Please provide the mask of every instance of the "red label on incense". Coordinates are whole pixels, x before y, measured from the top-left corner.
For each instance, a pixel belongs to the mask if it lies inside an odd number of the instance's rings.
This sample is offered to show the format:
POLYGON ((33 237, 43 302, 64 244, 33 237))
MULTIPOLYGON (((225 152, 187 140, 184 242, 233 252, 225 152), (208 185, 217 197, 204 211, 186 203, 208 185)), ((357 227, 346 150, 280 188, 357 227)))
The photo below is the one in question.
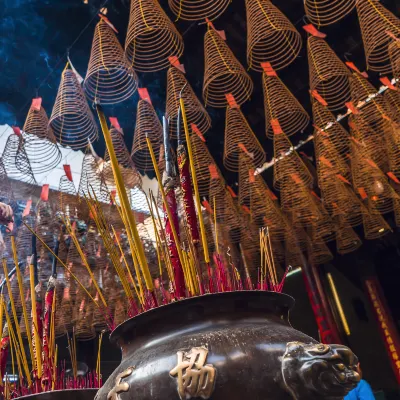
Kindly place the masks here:
POLYGON ((13 131, 17 136, 21 136, 21 131, 19 127, 17 126, 12 126, 13 131))
POLYGON ((311 193, 319 202, 321 200, 319 196, 313 191, 311 191, 311 193))
POLYGON ((246 213, 251 214, 251 212, 249 208, 245 205, 242 205, 242 208, 246 213))
POLYGON ((196 124, 192 123, 191 124, 191 128, 194 133, 196 133, 199 138, 204 142, 206 142, 206 141, 203 135, 199 129, 196 124))
POLYGON ((254 173, 255 173, 254 169, 249 169, 249 181, 250 183, 254 183, 255 181, 255 177, 254 173))
POLYGON ((393 172, 388 172, 387 174, 389 178, 393 180, 395 183, 400 184, 400 180, 395 176, 393 172))
POLYGON ((14 226, 14 222, 9 222, 7 226, 8 233, 9 232, 13 232, 14 226))
POLYGON ((206 21, 209 27, 210 27, 225 41, 226 41, 226 37, 225 32, 224 30, 217 30, 212 22, 207 18, 206 17, 206 21))
POLYGON ((27 217, 25 216, 29 215, 31 209, 32 201, 31 199, 27 201, 25 208, 22 214, 22 217, 27 217))
POLYGON ((294 182, 298 184, 302 183, 302 181, 298 174, 292 174, 290 175, 294 182))
POLYGON ((184 65, 180 63, 179 58, 176 56, 171 56, 168 58, 172 66, 173 66, 183 73, 185 74, 186 73, 184 65))
POLYGON ((391 82, 388 77, 381 77, 380 79, 381 83, 382 83, 390 89, 396 91, 398 90, 398 88, 394 86, 391 82))
POLYGON ((348 185, 352 184, 344 177, 340 174, 338 174, 336 175, 338 179, 339 179, 345 183, 350 184, 348 185))
POLYGON ((40 199, 43 201, 48 201, 49 191, 49 184, 44 184, 42 187, 42 189, 40 199))
POLYGON ((230 107, 230 108, 237 109, 239 108, 239 106, 236 102, 235 98, 234 97, 231 93, 225 95, 227 100, 230 107))
POLYGON ((373 161, 369 159, 365 158, 365 161, 371 166, 376 169, 380 169, 379 168, 374 161, 373 161))
POLYGON ((283 131, 278 120, 279 119, 271 119, 271 125, 274 135, 278 135, 283 133, 283 131))
POLYGON ((218 179, 220 178, 219 175, 217 168, 215 164, 211 164, 208 166, 210 174, 212 179, 218 179))
POLYGON ((303 29, 307 32, 311 34, 313 36, 320 38, 326 38, 327 35, 317 30, 317 29, 314 25, 310 24, 303 26, 303 29))
POLYGON ((324 136, 328 136, 328 134, 323 130, 319 127, 317 125, 313 124, 313 126, 320 134, 324 136))
POLYGON ((118 33, 118 31, 106 16, 100 13, 97 15, 105 22, 106 22, 109 27, 116 33, 118 33))
POLYGON ((319 159, 321 162, 322 163, 330 168, 334 167, 333 166, 331 162, 323 156, 319 157, 319 159))
POLYGON ((207 211, 211 214, 213 213, 210 205, 207 200, 203 200, 202 203, 202 204, 207 211))
POLYGON ((345 104, 347 108, 351 111, 351 113, 356 115, 359 114, 360 114, 360 112, 357 108, 353 103, 354 102, 346 102, 345 104))
POLYGON ((116 190, 114 189, 115 190, 111 190, 110 197, 110 202, 113 206, 114 205, 116 196, 116 190))
POLYGON ((271 190, 267 189, 266 188, 266 193, 267 193, 271 200, 275 200, 279 199, 277 197, 271 190))
POLYGON ((367 72, 361 72, 353 62, 351 62, 347 61, 346 64, 349 68, 356 72, 365 78, 368 78, 368 76, 367 72))
POLYGON ((317 91, 318 90, 314 90, 310 91, 311 95, 324 106, 327 106, 328 104, 317 91))
POLYGON ((122 129, 117 118, 118 117, 109 117, 109 118, 111 125, 121 133, 123 133, 122 129))
POLYGON ((40 111, 42 102, 42 98, 38 97, 39 98, 34 98, 32 101, 31 108, 35 110, 40 111))
POLYGON ((230 186, 227 185, 226 188, 230 194, 233 198, 237 198, 238 197, 237 195, 230 186))
POLYGON ((63 166, 64 170, 67 177, 70 182, 72 182, 73 181, 71 169, 70 165, 66 164, 64 165, 63 166))
POLYGON ((368 196, 364 188, 360 187, 359 189, 358 187, 358 191, 363 201, 364 200, 368 198, 368 196))
POLYGON ((138 92, 141 99, 146 101, 150 104, 152 104, 150 96, 148 92, 147 88, 138 88, 138 92))
POLYGON ((246 153, 249 157, 253 159, 254 158, 254 154, 248 151, 244 144, 243 143, 239 143, 238 146, 242 151, 246 153))
POLYGON ((271 64, 272 63, 267 62, 263 62, 262 64, 261 62, 261 68, 262 66, 263 70, 267 76, 272 76, 270 77, 277 76, 277 74, 275 70, 274 70, 271 64))

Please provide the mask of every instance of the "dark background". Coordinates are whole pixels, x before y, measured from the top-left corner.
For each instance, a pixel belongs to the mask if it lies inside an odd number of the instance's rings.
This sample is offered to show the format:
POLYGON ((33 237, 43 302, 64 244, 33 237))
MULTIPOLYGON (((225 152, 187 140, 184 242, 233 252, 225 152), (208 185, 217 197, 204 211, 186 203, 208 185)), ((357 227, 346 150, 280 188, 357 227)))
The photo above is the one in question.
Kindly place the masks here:
MULTIPOLYGON (((98 20, 97 11, 106 3, 109 18, 119 31, 119 39, 123 44, 129 15, 129 0, 111 0, 107 1, 91 0, 86 5, 80 0, 3 0, 0 15, 0 124, 18 125, 22 126, 32 98, 39 94, 43 99, 43 105, 50 115, 68 51, 75 68, 84 76, 89 58, 93 31, 98 20)), ((385 350, 369 305, 364 296, 363 281, 364 276, 376 274, 379 278, 396 324, 400 327, 400 304, 398 292, 400 277, 400 252, 398 231, 390 214, 387 219, 394 232, 377 241, 367 242, 356 252, 346 256, 336 256, 329 265, 320 266, 322 277, 325 271, 332 271, 347 315, 352 333, 347 342, 360 357, 365 376, 375 389, 385 389, 388 394, 396 392, 396 385, 385 350)), ((302 29, 304 12, 302 0, 272 1, 289 18, 303 36, 304 46, 297 60, 278 74, 307 110, 311 113, 308 89, 308 68, 305 44, 306 34, 302 29)), ((345 53, 362 71, 366 68, 357 14, 353 13, 332 26, 321 28, 328 35, 327 42, 343 60, 345 53)), ((188 79, 200 98, 204 68, 203 61, 203 38, 207 26, 179 21, 175 24, 184 37, 186 47, 181 62, 185 65, 188 79)), ((216 29, 225 29, 228 44, 241 62, 246 66, 246 25, 244 0, 234 0, 225 13, 215 23, 216 29)), ((298 300, 292 315, 293 326, 318 338, 317 330, 300 273, 288 278, 286 290, 298 300)), ((266 138, 261 81, 261 74, 250 71, 255 86, 252 100, 243 105, 242 110, 266 151, 268 160, 273 157, 271 141, 266 138)), ((212 129, 206 134, 207 144, 230 185, 235 188, 238 175, 226 172, 222 164, 225 111, 208 108, 213 124, 212 129)), ((138 97, 137 92, 132 98, 107 110, 108 114, 117 116, 124 130, 128 148, 132 143, 138 97)), ((139 74, 140 87, 147 87, 160 117, 165 110, 165 92, 166 70, 158 73, 139 74)), ((104 373, 111 372, 119 358, 118 351, 111 351, 106 342, 103 351, 104 373)), ((95 342, 80 344, 79 354, 91 367, 97 351, 95 342)), ((395 0, 381 0, 382 4, 396 14, 400 16, 400 2, 395 0)), ((311 134, 311 124, 305 132, 300 132, 291 139, 295 143, 311 134)), ((94 146, 101 156, 106 148, 101 138, 94 146)), ((272 183, 272 168, 263 174, 268 184, 272 183)), ((313 155, 313 147, 311 143, 302 148, 309 155, 313 155)), ((160 0, 164 10, 174 19, 168 8, 167 0, 160 0)), ((379 83, 377 74, 370 73, 371 81, 378 87, 379 83)), ((358 234, 362 237, 362 229, 357 229, 358 234)), ((334 242, 330 249, 335 252, 334 242)), ((4 132, 0 130, 0 141, 4 132)), ((392 398, 399 398, 394 393, 392 398)))

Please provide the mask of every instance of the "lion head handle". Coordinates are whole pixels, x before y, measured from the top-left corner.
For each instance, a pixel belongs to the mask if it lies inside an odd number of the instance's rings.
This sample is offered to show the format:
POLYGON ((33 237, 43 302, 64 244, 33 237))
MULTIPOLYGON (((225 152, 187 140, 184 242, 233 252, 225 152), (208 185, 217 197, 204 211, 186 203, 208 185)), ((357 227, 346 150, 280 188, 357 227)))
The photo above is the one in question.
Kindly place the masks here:
POLYGON ((340 400, 351 390, 356 387, 360 379, 357 369, 358 359, 349 348, 341 345, 309 344, 298 342, 289 342, 286 346, 286 350, 282 360, 282 372, 285 383, 289 392, 293 395, 294 399, 300 400, 304 399, 311 400, 323 399, 340 400))

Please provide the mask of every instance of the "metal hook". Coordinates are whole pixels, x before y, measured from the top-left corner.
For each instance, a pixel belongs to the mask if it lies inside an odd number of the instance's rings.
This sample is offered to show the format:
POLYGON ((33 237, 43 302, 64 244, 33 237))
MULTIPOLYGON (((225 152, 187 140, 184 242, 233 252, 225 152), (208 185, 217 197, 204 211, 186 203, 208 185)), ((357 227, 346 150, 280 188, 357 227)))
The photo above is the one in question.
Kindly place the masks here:
POLYGON ((183 97, 182 96, 182 94, 184 90, 188 84, 187 81, 181 90, 179 94, 179 98, 183 97))

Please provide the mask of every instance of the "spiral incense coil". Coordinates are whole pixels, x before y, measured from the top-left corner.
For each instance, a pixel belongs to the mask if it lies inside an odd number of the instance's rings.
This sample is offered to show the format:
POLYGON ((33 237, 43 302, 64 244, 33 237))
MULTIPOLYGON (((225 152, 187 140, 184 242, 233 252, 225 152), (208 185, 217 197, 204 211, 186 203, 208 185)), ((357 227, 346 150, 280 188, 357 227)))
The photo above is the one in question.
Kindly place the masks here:
MULTIPOLYGON (((37 206, 36 217, 36 226, 35 224, 36 231, 40 238, 52 249, 54 248, 55 234, 55 228, 56 228, 54 215, 53 210, 49 201, 44 201, 40 200, 37 206)), ((39 241, 37 241, 37 251, 39 252, 43 249, 46 256, 40 260, 43 267, 45 261, 47 261, 51 268, 52 258, 48 251, 44 248, 43 244, 39 241)))
POLYGON ((310 185, 313 179, 312 175, 296 151, 290 151, 293 146, 288 137, 283 133, 274 135, 274 155, 275 159, 278 159, 274 166, 274 187, 279 191, 284 181, 289 180, 293 181, 292 176, 296 175, 306 185, 310 185))
POLYGON ((400 20, 388 10, 377 0, 359 0, 357 3, 357 9, 365 51, 368 69, 383 73, 391 73, 391 68, 388 47, 393 40, 387 32, 398 37, 400 36, 400 20))
POLYGON ((73 305, 73 301, 72 296, 70 292, 70 288, 68 284, 67 285, 63 291, 62 299, 60 305, 60 310, 55 314, 61 314, 66 317, 64 318, 63 319, 63 326, 66 332, 68 332, 72 331, 73 323, 72 324, 73 305))
POLYGON ((77 209, 79 206, 79 201, 77 197, 76 198, 77 194, 75 186, 73 182, 69 180, 67 176, 63 175, 60 179, 59 186, 59 193, 58 197, 59 199, 58 204, 59 210, 63 215, 71 217, 75 217, 77 213, 77 209))
POLYGON ((308 39, 308 58, 309 64, 310 86, 311 91, 316 90, 323 99, 327 102, 327 106, 330 111, 341 110, 350 99, 350 89, 349 80, 351 75, 349 70, 328 45, 325 40, 310 35, 308 39))
POLYGON ((175 56, 179 58, 183 52, 184 44, 181 36, 174 25, 162 9, 157 0, 133 0, 131 3, 129 23, 125 43, 125 51, 135 70, 141 72, 154 72, 166 68, 170 65, 169 56, 175 56))
POLYGON ((95 29, 88 68, 84 84, 84 88, 90 100, 103 105, 109 105, 121 102, 129 98, 137 89, 138 83, 138 79, 134 71, 130 65, 120 44, 112 28, 101 18, 95 29))
POLYGON ((232 94, 235 99, 237 104, 240 105, 249 100, 253 90, 253 82, 243 66, 239 62, 224 40, 214 29, 209 28, 205 35, 204 45, 205 57, 205 69, 203 85, 203 98, 206 105, 218 108, 223 108, 227 106, 226 94, 232 94))
POLYGON ((368 212, 363 215, 363 222, 365 239, 372 240, 380 238, 392 231, 390 227, 382 216, 378 214, 372 212, 368 212))
POLYGON ((48 125, 49 121, 46 112, 42 106, 39 110, 31 107, 28 113, 23 129, 24 148, 30 162, 33 173, 44 173, 52 170, 61 162, 61 153, 57 145, 55 136, 52 130, 48 125))
POLYGON ((261 63, 270 62, 273 68, 277 70, 281 69, 292 63, 297 58, 302 46, 302 39, 300 34, 286 16, 268 0, 246 0, 247 20, 247 61, 250 68, 258 71, 262 71, 261 63))
POLYGON ((8 178, 14 180, 26 183, 32 185, 37 185, 36 181, 23 145, 22 137, 14 134, 11 134, 8 138, 3 151, 2 155, 2 159, 5 170, 8 178))
POLYGON ((93 142, 98 139, 98 133, 96 124, 92 113, 86 100, 85 95, 77 78, 75 73, 69 69, 65 69, 62 74, 61 80, 57 95, 50 119, 49 123, 59 143, 64 146, 69 146, 74 149, 80 149, 86 146, 88 141, 93 142))
POLYGON ((311 227, 312 235, 315 241, 316 240, 327 242, 325 243, 335 240, 335 227, 331 218, 323 203, 320 199, 316 197, 315 193, 312 193, 311 200, 315 205, 317 207, 321 217, 317 219, 319 220, 314 221, 311 227))
POLYGON ((393 74, 393 78, 400 79, 400 42, 398 41, 391 41, 393 42, 389 44, 389 52, 391 64, 393 74))
POLYGON ((92 197, 94 192, 98 200, 101 201, 103 198, 103 194, 101 191, 101 173, 104 166, 104 161, 103 163, 95 158, 90 152, 87 152, 84 157, 82 162, 81 175, 78 191, 79 196, 83 197, 85 196, 89 197, 89 192, 92 197))
MULTIPOLYGON (((141 178, 135 167, 125 144, 123 134, 113 127, 112 126, 110 133, 116 156, 120 169, 124 184, 127 189, 130 189, 141 185, 141 178)), ((104 158, 103 177, 108 187, 115 187, 114 175, 113 174, 108 150, 106 149, 105 157, 104 158)))
POLYGON ((328 25, 333 24, 343 18, 348 14, 354 9, 356 4, 356 0, 305 0, 304 3, 305 11, 308 18, 314 25, 320 26, 324 26, 328 25))
POLYGON ((135 130, 131 156, 136 167, 140 170, 149 171, 154 169, 146 139, 147 136, 150 139, 156 159, 160 161, 160 152, 163 141, 163 131, 162 126, 152 105, 148 102, 144 100, 140 100, 138 104, 135 130))
POLYGON ((227 107, 226 112, 224 151, 223 162, 226 169, 237 172, 239 169, 239 157, 242 152, 246 152, 247 154, 251 154, 252 159, 255 166, 259 166, 266 160, 266 155, 262 147, 243 114, 239 108, 235 108, 227 107))
POLYGON ((400 177, 400 127, 394 125, 391 130, 387 132, 386 137, 387 151, 389 163, 389 169, 396 177, 400 177))
POLYGON ((6 170, 2 157, 0 157, 0 196, 4 199, 8 200, 8 204, 9 204, 11 199, 13 196, 11 184, 9 178, 8 178, 6 170))
POLYGON ((216 19, 223 14, 231 2, 230 0, 168 0, 169 7, 175 16, 177 21, 180 19, 190 21, 202 21, 206 19, 211 21, 216 19))
POLYGON ((314 99, 313 104, 313 124, 317 127, 314 132, 314 136, 316 133, 320 138, 324 137, 329 139, 338 153, 342 155, 349 153, 350 137, 348 132, 340 123, 336 122, 336 118, 333 113, 330 112, 327 107, 324 107, 321 103, 314 99))
MULTIPOLYGON (((360 111, 359 118, 363 118, 365 122, 369 124, 374 131, 378 132, 384 132, 390 122, 387 118, 390 116, 390 107, 385 101, 383 96, 378 95, 365 104, 360 111)), ((377 90, 367 79, 358 74, 354 73, 350 81, 351 85, 351 95, 352 101, 355 106, 360 103, 363 102, 371 96, 376 94, 377 90)))
POLYGON ((75 334, 78 341, 88 341, 94 339, 96 336, 96 332, 91 324, 92 322, 92 318, 93 308, 92 304, 90 304, 88 299, 85 299, 85 305, 83 309, 82 302, 84 301, 83 298, 80 304, 79 302, 79 307, 77 320, 75 324, 75 334))
POLYGON ((362 246, 362 241, 354 230, 343 218, 339 217, 337 226, 336 235, 337 252, 342 255, 350 253, 356 250, 362 246))
POLYGON ((333 259, 333 255, 326 244, 322 241, 315 237, 314 233, 311 229, 310 239, 308 243, 308 254, 313 263, 317 265, 327 263, 333 259))
POLYGON ((278 76, 270 76, 263 72, 264 105, 265 106, 266 126, 266 133, 269 138, 273 138, 274 135, 271 120, 278 120, 281 127, 288 137, 305 129, 309 123, 309 116, 302 106, 280 79, 278 76))
POLYGON ((397 124, 400 125, 400 94, 398 91, 390 90, 390 89, 385 92, 384 96, 383 96, 387 106, 388 106, 389 114, 390 119, 397 124))
MULTIPOLYGON (((211 119, 204 107, 199 100, 183 74, 176 67, 172 66, 168 71, 167 76, 167 89, 166 114, 169 119, 169 125, 171 134, 173 138, 176 138, 177 126, 177 118, 180 105, 180 95, 183 98, 185 106, 186 117, 188 122, 188 125, 195 124, 202 134, 204 134, 211 128, 211 119)), ((184 130, 182 118, 181 119, 181 131, 184 137, 184 130)))

